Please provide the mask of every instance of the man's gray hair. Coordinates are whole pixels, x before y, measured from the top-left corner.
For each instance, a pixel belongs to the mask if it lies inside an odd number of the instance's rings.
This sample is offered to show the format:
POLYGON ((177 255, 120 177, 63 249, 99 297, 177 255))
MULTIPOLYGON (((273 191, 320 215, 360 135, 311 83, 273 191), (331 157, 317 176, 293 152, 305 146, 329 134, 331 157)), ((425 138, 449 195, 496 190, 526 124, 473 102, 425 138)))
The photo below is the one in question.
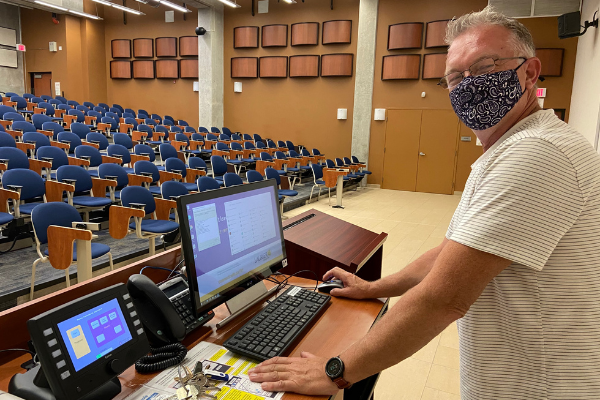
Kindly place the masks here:
POLYGON ((515 57, 523 56, 529 58, 535 56, 535 47, 532 36, 528 29, 521 23, 514 19, 508 17, 501 13, 494 10, 492 6, 486 6, 483 10, 466 14, 458 18, 453 18, 447 25, 445 40, 446 44, 451 45, 454 40, 465 31, 479 26, 492 25, 496 25, 503 26, 511 32, 513 37, 513 45, 515 52, 515 57))

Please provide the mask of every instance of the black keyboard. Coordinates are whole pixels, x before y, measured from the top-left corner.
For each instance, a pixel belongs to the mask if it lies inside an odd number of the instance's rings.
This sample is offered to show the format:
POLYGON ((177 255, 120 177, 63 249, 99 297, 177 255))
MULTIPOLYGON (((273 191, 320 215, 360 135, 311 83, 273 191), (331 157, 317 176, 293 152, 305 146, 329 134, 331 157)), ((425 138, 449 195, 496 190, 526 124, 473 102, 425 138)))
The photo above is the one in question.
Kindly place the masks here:
POLYGON ((262 310, 224 343, 224 347, 233 352, 263 361, 283 354, 295 340, 309 325, 314 318, 323 310, 330 300, 330 296, 293 286, 262 310))

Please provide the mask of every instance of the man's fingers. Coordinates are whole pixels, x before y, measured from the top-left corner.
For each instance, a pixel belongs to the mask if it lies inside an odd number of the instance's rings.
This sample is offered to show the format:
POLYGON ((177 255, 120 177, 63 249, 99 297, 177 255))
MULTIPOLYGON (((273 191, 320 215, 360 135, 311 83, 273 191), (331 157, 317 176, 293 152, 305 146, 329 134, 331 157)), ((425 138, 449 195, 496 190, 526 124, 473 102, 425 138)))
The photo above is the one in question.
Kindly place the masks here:
POLYGON ((309 352, 301 352, 301 358, 316 358, 316 356, 309 352))
POLYGON ((332 278, 336 277, 342 280, 343 280, 342 274, 343 275, 346 273, 342 269, 338 267, 334 267, 334 268, 326 272, 324 276, 323 277, 323 281, 327 281, 331 279, 332 278))
POLYGON ((289 364, 293 362, 294 361, 290 358, 286 357, 274 357, 259 364, 257 367, 274 364, 289 364))
POLYGON ((261 384, 261 388, 266 391, 279 392, 298 391, 298 387, 297 383, 291 380, 281 380, 274 382, 265 382, 261 384))
POLYGON ((249 377, 251 381, 260 383, 265 382, 276 382, 282 380, 289 380, 292 376, 292 374, 288 372, 284 372, 272 371, 274 372, 258 373, 250 373, 249 377))

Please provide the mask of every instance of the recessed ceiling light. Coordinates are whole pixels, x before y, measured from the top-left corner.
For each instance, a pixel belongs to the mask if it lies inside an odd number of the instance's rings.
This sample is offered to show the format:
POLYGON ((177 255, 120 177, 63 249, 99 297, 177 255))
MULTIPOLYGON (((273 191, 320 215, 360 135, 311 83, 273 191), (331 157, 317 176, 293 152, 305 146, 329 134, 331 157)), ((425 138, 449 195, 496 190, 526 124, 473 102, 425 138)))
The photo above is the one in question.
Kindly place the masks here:
POLYGON ((240 8, 241 6, 235 2, 234 1, 226 0, 218 0, 225 4, 231 7, 236 8, 240 8))
POLYGON ((43 2, 44 1, 35 0, 34 2, 40 5, 52 8, 57 9, 61 11, 68 11, 68 9, 60 6, 49 3, 43 2))
POLYGON ((190 12, 192 11, 184 7, 178 5, 167 0, 158 0, 160 4, 162 4, 166 6, 182 12, 190 12))
POLYGON ((98 20, 102 20, 103 19, 95 15, 90 14, 69 9, 68 12, 81 16, 92 19, 98 20))

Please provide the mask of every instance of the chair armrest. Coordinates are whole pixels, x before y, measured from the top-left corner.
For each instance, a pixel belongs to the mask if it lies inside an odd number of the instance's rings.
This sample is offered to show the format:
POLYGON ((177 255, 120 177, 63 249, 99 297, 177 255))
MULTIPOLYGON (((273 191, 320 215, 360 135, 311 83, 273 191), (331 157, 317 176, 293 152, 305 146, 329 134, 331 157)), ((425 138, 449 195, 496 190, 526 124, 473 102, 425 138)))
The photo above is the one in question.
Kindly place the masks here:
POLYGON ((218 141, 209 140, 205 140, 204 144, 204 148, 208 150, 212 149, 214 145, 215 146, 217 142, 218 141))
POLYGON ((89 160, 87 160, 68 156, 69 165, 77 165, 87 167, 89 167, 90 163, 89 160))
POLYGON ((54 134, 52 131, 38 130, 36 131, 40 133, 41 133, 49 137, 50 138, 51 138, 55 135, 54 134))
POLYGON ((59 118, 63 118, 64 120, 64 117, 63 117, 66 112, 66 110, 59 109, 55 109, 55 117, 59 118))
POLYGON ((94 147, 94 148, 99 149, 99 144, 90 142, 83 140, 81 141, 82 145, 84 145, 94 147))
POLYGON ((145 120, 140 118, 135 118, 135 119, 138 125, 139 124, 144 124, 145 120))
POLYGON ((46 194, 46 202, 63 202, 62 196, 64 191, 74 192, 76 186, 62 182, 48 180, 45 182, 46 194))
POLYGON ((52 168, 52 164, 51 162, 34 159, 29 159, 29 169, 34 171, 38 173, 41 177, 43 169, 50 169, 52 168))
POLYGON ((87 125, 91 125, 97 121, 97 117, 93 116, 85 116, 85 124, 87 125))
POLYGON ((255 157, 257 154, 257 150, 253 149, 247 149, 243 150, 243 156, 244 158, 255 157))
POLYGON ((187 168, 186 182, 191 183, 192 183, 196 182, 199 176, 204 176, 206 175, 206 171, 199 169, 191 168, 187 168))
POLYGON ((0 120, 0 124, 3 126, 5 130, 8 129, 9 126, 12 125, 12 121, 6 120, 0 120))
POLYGON ((137 161, 148 161, 151 159, 147 156, 138 155, 134 154, 131 154, 131 163, 132 167, 137 161))
POLYGON ((191 140, 189 141, 190 145, 190 150, 201 150, 203 145, 204 145, 204 142, 195 140, 191 140))
POLYGON ((146 212, 142 209, 112 205, 109 209, 109 232, 110 236, 116 239, 121 239, 125 237, 129 231, 129 222, 131 217, 143 218, 146 212))
POLYGON ((69 128, 71 124, 77 120, 77 116, 73 115, 64 115, 63 120, 63 121, 66 125, 67 128, 69 128))
POLYGON ((33 150, 35 149, 35 145, 30 143, 16 142, 16 147, 21 150, 26 154, 28 154, 28 150, 33 150))
POLYGON ((122 123, 119 126, 119 131, 122 133, 126 133, 130 130, 128 129, 133 129, 133 125, 132 124, 128 124, 122 123))
POLYGON ((9 198, 11 200, 17 201, 20 200, 20 196, 19 192, 6 189, 0 187, 0 212, 9 212, 8 202, 9 198))
POLYGON ((119 158, 105 155, 102 155, 102 163, 112 163, 119 164, 119 166, 122 162, 123 161, 119 158))
POLYGON ((341 171, 336 169, 330 168, 326 169, 323 169, 323 179, 325 182, 326 187, 331 188, 335 187, 337 183, 337 177, 340 175, 347 175, 347 171, 341 171))
POLYGON ((33 110, 34 114, 45 114, 46 109, 44 108, 34 107, 33 110))
POLYGON ((111 179, 107 179, 92 177, 92 190, 94 197, 106 197, 106 193, 107 187, 117 187, 117 181, 111 179))
POLYGON ((15 131, 10 129, 5 129, 6 133, 10 134, 15 140, 16 141, 17 141, 21 140, 23 133, 19 131, 15 131))
POLYGON ((256 170, 262 174, 264 177, 265 173, 265 169, 269 167, 275 168, 275 163, 274 163, 270 161, 258 160, 256 166, 256 170))
POLYGON ((166 171, 159 170, 160 180, 161 184, 165 182, 167 182, 173 180, 181 181, 182 179, 182 174, 166 171))
POLYGON ((36 104, 37 103, 27 102, 27 109, 28 111, 32 111, 35 108, 36 104))
POLYGON ((177 208, 176 201, 167 199, 159 198, 155 198, 156 210, 156 216, 158 220, 170 220, 170 213, 172 208, 177 208))
POLYGON ((230 150, 229 152, 232 159, 235 159, 239 155, 243 156, 243 151, 235 150, 230 150))
POLYGON ((72 222, 72 228, 93 231, 98 231, 102 228, 100 223, 78 221, 76 222, 72 222))
POLYGON ((220 156, 226 158, 230 158, 230 153, 229 151, 219 150, 212 150, 212 155, 215 156, 220 156))
POLYGON ((55 141, 51 141, 51 145, 55 147, 57 147, 65 150, 69 150, 70 148, 70 144, 68 143, 59 142, 55 141))
POLYGON ((63 270, 68 268, 71 264, 73 260, 73 242, 76 240, 81 240, 92 241, 92 234, 91 230, 71 228, 53 225, 50 225, 47 230, 48 240, 49 261, 54 268, 63 270))
MULTIPOLYGON (((283 169, 284 164, 285 165, 289 165, 289 160, 279 159, 274 159, 273 161, 276 167, 276 169, 280 170, 283 169)), ((293 166, 293 163, 292 164, 293 166)))
POLYGON ((171 145, 178 151, 180 151, 187 146, 187 143, 182 141, 171 140, 171 145))
POLYGON ((103 123, 98 123, 97 126, 97 130, 101 131, 105 131, 110 130, 111 126, 111 124, 103 123))
POLYGON ((133 131, 132 134, 132 141, 138 141, 138 142, 147 137, 149 135, 145 132, 137 131, 133 131))
POLYGON ((144 183, 152 183, 152 177, 134 174, 128 174, 129 184, 129 186, 143 186, 144 183))

